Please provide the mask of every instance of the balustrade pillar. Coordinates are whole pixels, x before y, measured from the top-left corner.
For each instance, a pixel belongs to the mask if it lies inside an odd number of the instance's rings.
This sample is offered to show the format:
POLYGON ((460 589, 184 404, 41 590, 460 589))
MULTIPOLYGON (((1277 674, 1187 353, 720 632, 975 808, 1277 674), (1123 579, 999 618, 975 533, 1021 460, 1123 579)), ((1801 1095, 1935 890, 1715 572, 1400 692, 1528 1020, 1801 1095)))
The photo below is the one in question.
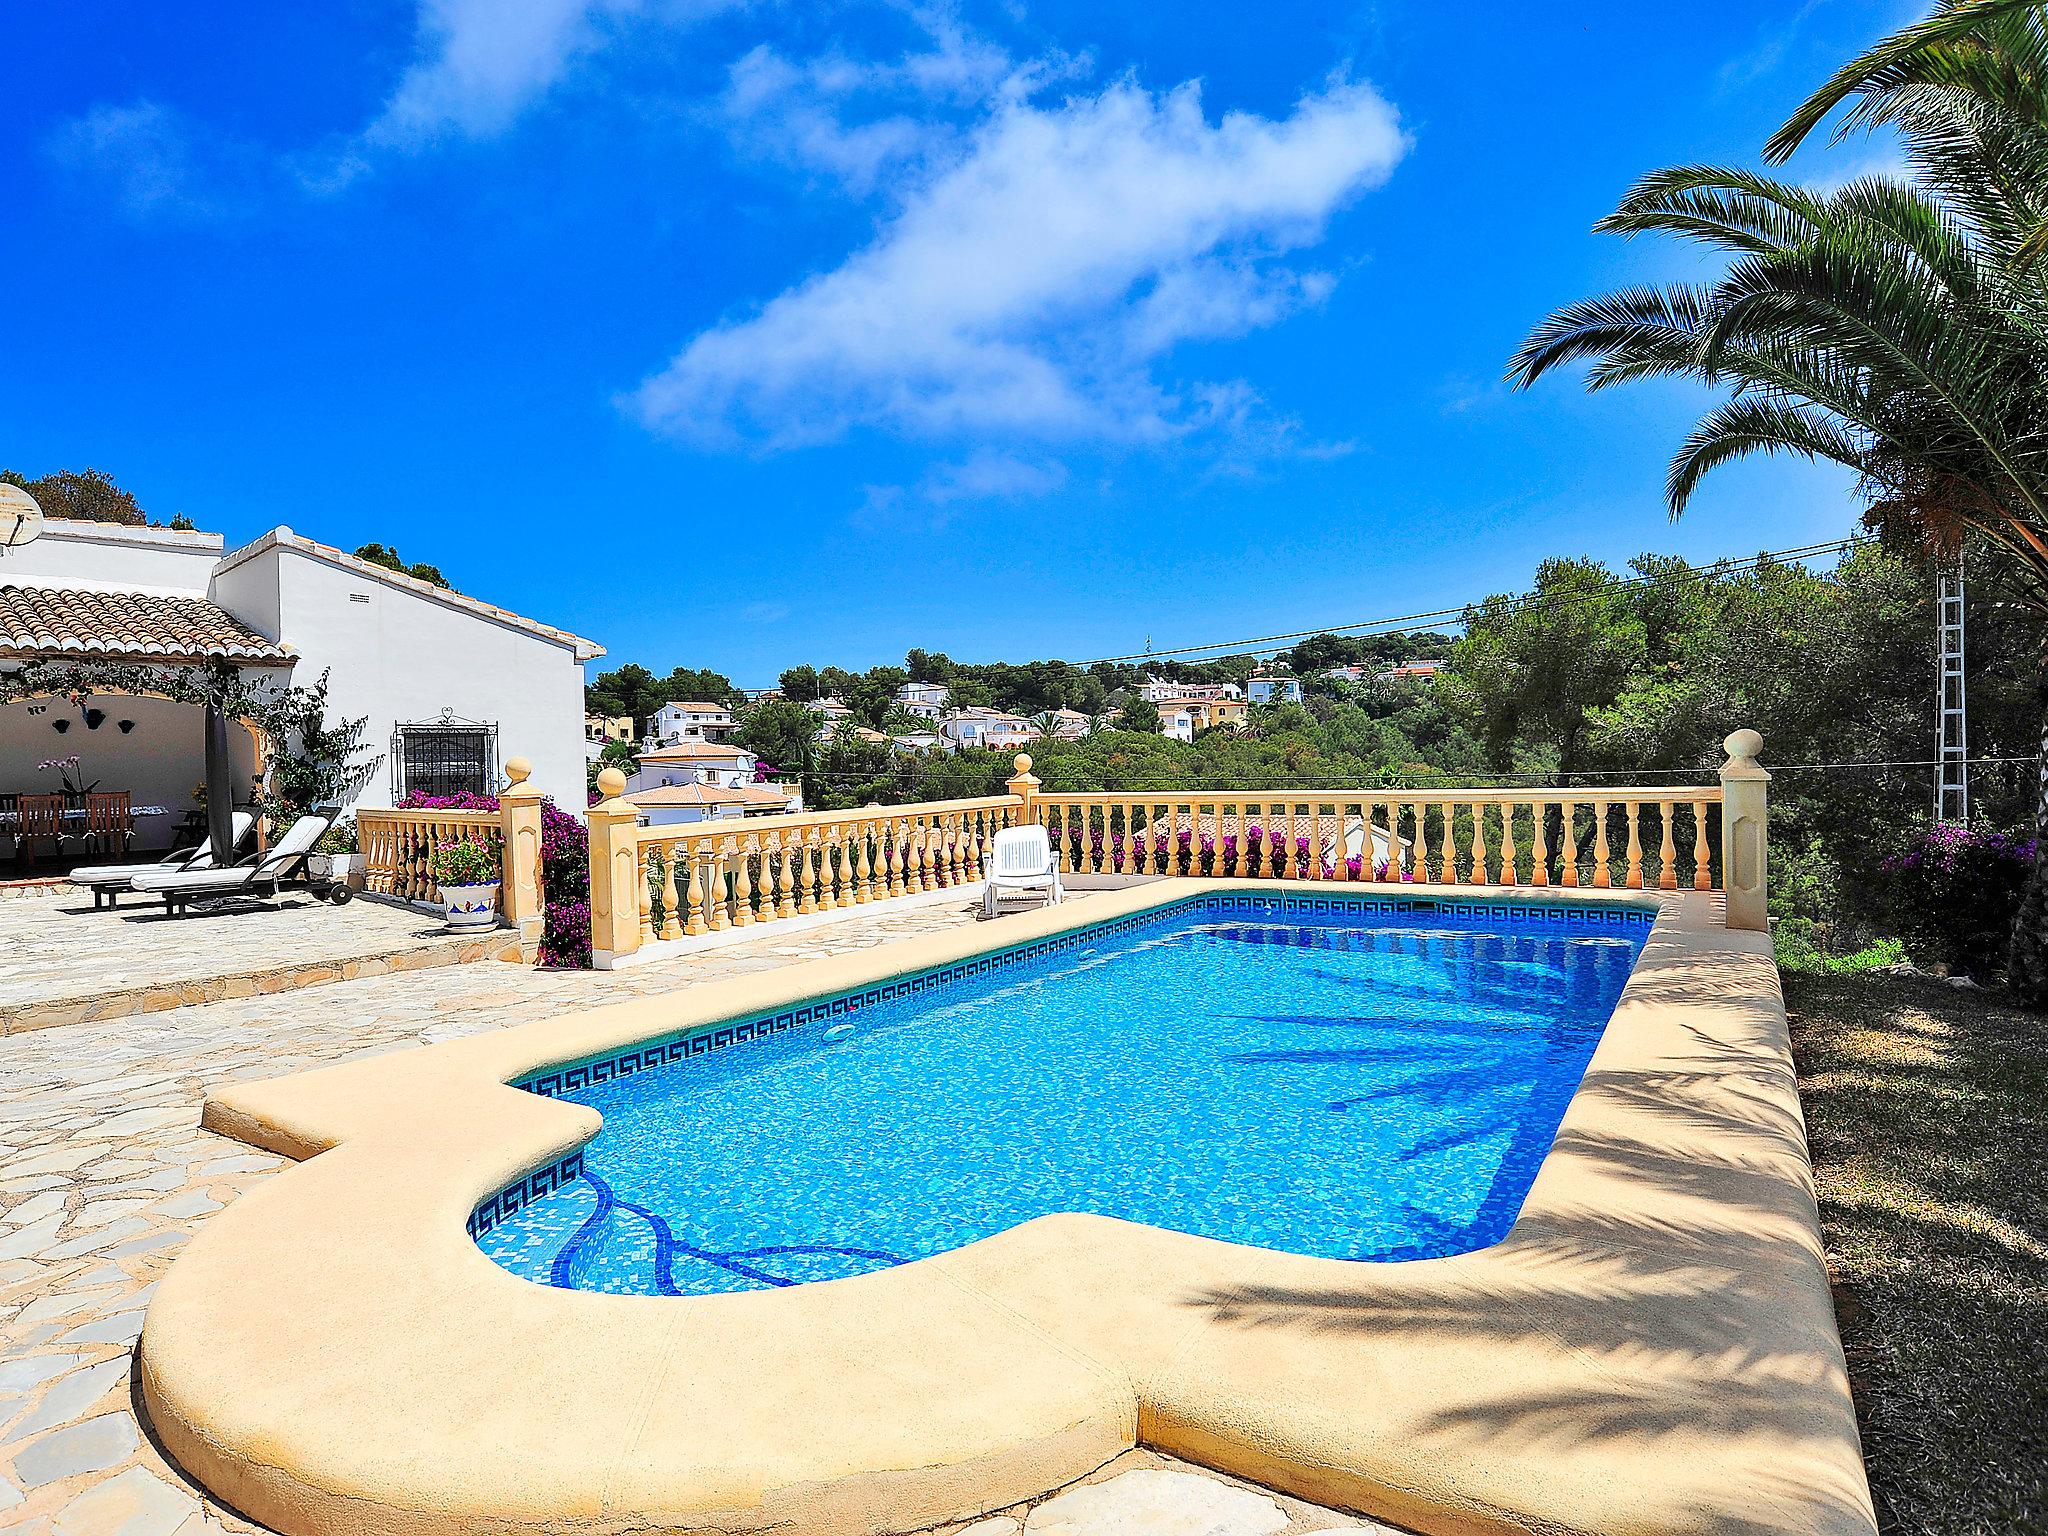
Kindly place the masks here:
POLYGON ((637 950, 640 940, 639 898, 634 889, 641 883, 637 850, 637 809, 622 797, 625 777, 614 767, 599 774, 599 788, 604 799, 585 814, 589 830, 593 963, 599 968, 610 968, 618 959, 637 950))
POLYGON ((1767 796, 1771 775, 1756 761, 1764 743, 1757 732, 1745 729, 1730 733, 1723 744, 1728 757, 1722 768, 1722 876, 1726 899, 1726 926, 1733 930, 1768 932, 1767 847, 1767 796))

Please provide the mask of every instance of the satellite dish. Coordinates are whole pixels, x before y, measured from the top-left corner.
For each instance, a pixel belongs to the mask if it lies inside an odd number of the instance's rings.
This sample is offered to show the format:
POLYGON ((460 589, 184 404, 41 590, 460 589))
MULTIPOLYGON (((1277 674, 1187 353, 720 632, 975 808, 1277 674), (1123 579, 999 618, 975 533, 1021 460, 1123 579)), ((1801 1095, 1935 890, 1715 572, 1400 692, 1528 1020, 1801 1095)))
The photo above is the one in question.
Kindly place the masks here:
POLYGON ((0 483, 0 556, 9 550, 33 542, 43 531, 44 514, 38 503, 24 488, 8 483, 0 483))

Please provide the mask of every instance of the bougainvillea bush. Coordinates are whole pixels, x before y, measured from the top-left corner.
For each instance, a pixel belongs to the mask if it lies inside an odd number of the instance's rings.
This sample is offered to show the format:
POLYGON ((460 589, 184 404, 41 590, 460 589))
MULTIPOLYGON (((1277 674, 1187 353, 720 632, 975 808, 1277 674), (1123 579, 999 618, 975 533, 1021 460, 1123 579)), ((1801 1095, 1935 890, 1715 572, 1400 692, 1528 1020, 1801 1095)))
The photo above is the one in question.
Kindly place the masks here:
POLYGON ((1939 824, 1920 830, 1882 866, 1888 922, 1916 962, 1945 964, 1952 972, 1983 978, 1995 972, 2002 960, 2036 850, 2035 838, 1974 825, 1939 824))
MULTIPOLYGON (((546 967, 589 968, 591 963, 589 889, 589 850, 587 829, 579 819, 559 809, 550 798, 541 802, 541 851, 544 916, 538 962, 546 967)), ((415 793, 402 800, 399 809, 498 811, 498 800, 493 796, 465 793, 440 797, 415 793)))

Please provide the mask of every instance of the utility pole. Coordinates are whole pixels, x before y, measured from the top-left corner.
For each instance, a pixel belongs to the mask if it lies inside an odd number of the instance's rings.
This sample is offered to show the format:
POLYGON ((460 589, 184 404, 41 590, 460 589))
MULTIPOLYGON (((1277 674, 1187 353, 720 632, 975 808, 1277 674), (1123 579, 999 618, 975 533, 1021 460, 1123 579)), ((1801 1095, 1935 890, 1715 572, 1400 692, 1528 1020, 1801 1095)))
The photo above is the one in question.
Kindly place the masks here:
POLYGON ((1937 589, 1937 777, 1934 812, 1937 823, 1965 824, 1969 815, 1968 772, 1968 735, 1965 672, 1964 584, 1960 559, 1939 573, 1937 589))

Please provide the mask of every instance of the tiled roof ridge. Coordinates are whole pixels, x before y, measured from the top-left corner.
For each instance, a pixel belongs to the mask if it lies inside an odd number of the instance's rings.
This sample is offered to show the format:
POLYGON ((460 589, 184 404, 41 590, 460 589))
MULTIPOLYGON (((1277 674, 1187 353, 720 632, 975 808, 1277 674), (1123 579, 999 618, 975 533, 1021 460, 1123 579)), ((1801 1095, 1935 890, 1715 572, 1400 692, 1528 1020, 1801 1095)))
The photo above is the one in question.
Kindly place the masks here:
POLYGON ((8 653, 194 661, 218 658, 273 663, 291 662, 294 652, 267 638, 206 598, 0 582, 0 650, 8 653))

